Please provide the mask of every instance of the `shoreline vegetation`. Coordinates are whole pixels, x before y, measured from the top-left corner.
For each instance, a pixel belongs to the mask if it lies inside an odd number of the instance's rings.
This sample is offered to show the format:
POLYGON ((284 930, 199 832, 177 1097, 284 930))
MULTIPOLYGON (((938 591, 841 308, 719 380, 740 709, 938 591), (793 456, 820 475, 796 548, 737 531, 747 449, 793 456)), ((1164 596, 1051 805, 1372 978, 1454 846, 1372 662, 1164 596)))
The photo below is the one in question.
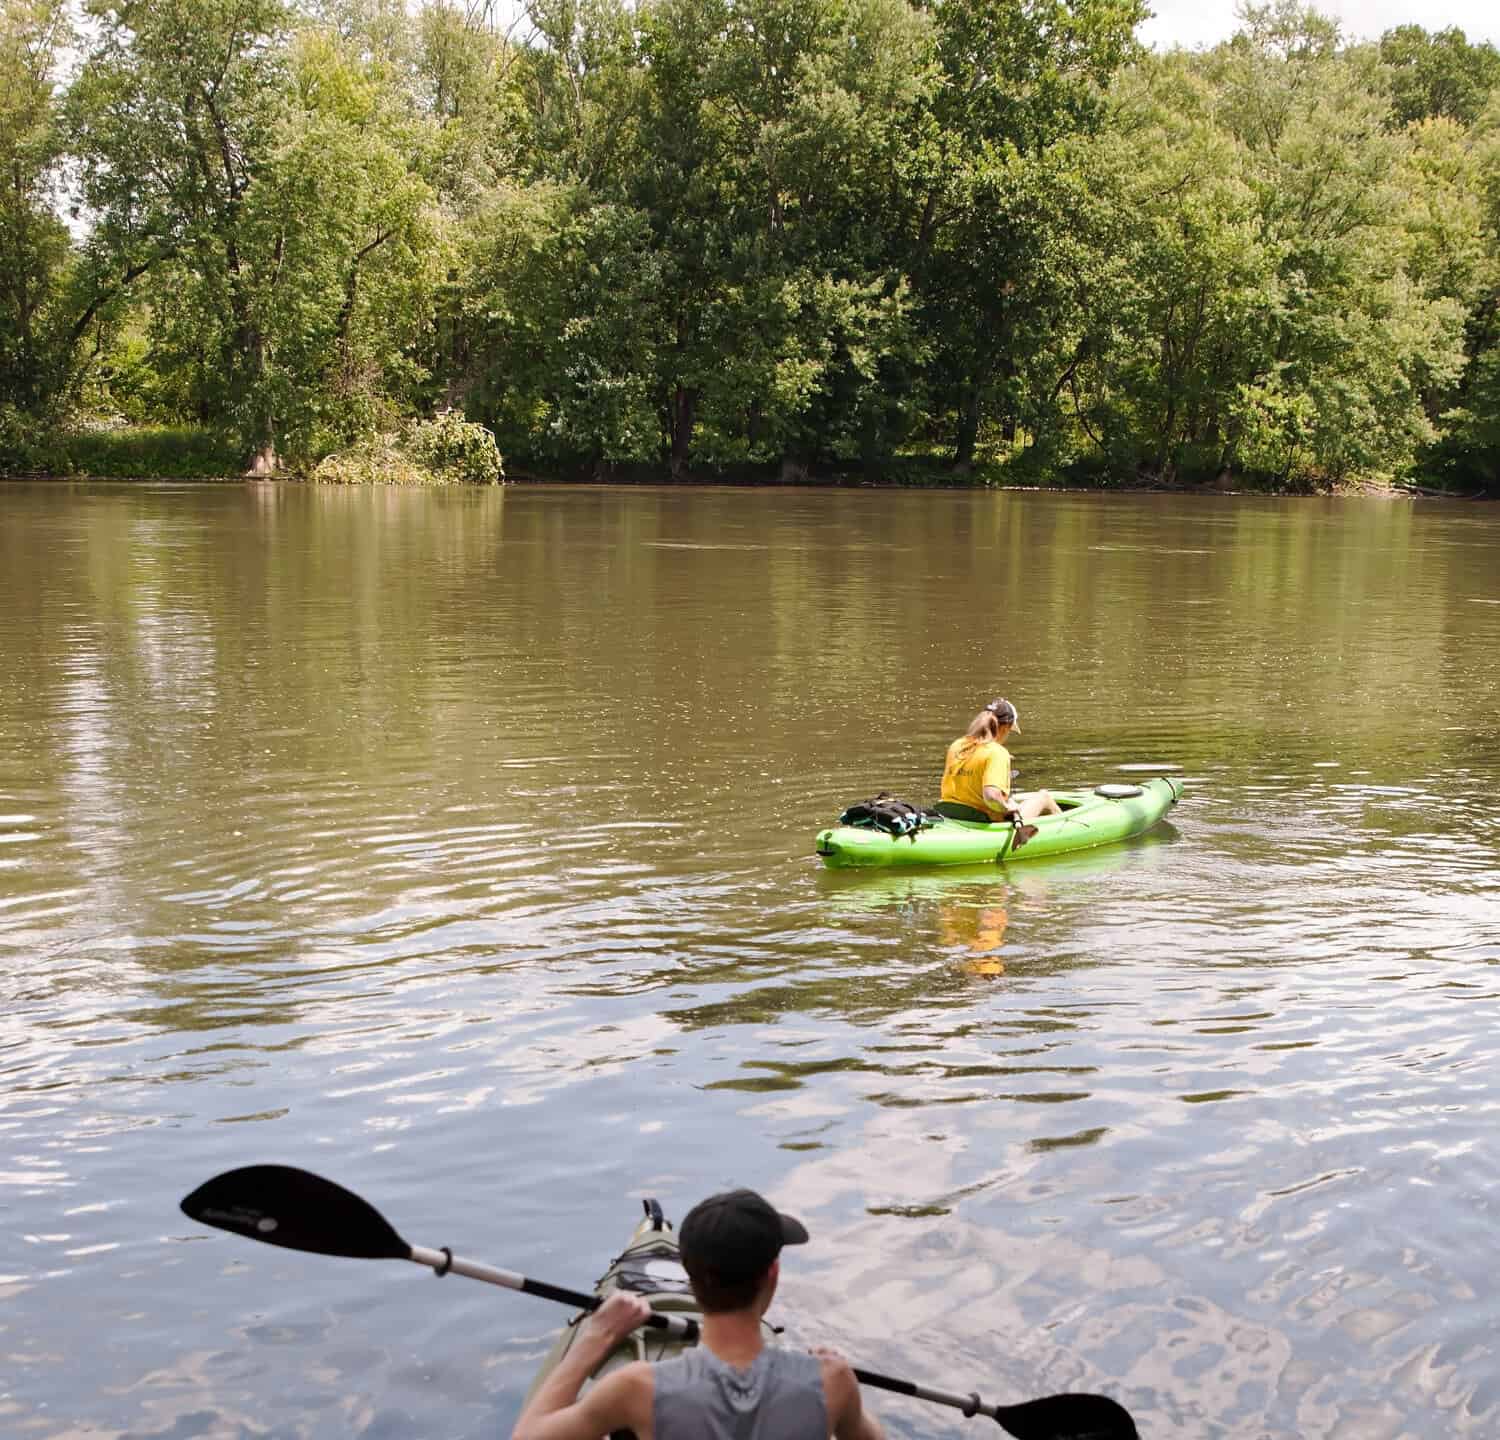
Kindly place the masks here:
POLYGON ((91 459, 66 470, 0 471, 0 483, 150 483, 161 482, 431 486, 515 483, 544 485, 693 486, 781 489, 812 488, 867 488, 1119 494, 1142 493, 1213 496, 1342 497, 1476 501, 1496 498, 1482 488, 1467 493, 1412 481, 1348 479, 1330 484, 1277 485, 1224 473, 1205 480, 1045 474, 1013 463, 976 461, 967 473, 956 473, 949 462, 935 456, 895 456, 873 472, 857 468, 804 470, 791 474, 771 465, 693 468, 675 475, 663 464, 600 465, 587 469, 512 467, 488 480, 470 479, 452 469, 433 471, 392 460, 377 447, 374 463, 364 457, 330 457, 311 472, 280 471, 256 475, 243 470, 232 442, 184 431, 183 445, 162 449, 159 436, 126 433, 117 447, 92 445, 74 453, 91 459))
POLYGON ((517 482, 546 485, 715 486, 746 488, 881 488, 1278 496, 1341 496, 1481 500, 1495 497, 1481 487, 1466 493, 1413 480, 1347 478, 1335 483, 1290 483, 1224 472, 1211 476, 1161 478, 1144 472, 1123 476, 1077 470, 1043 472, 1021 447, 1008 460, 978 457, 962 472, 942 453, 894 455, 874 467, 825 465, 794 468, 753 463, 690 467, 675 474, 665 465, 646 462, 504 467, 491 432, 449 413, 408 427, 404 435, 377 436, 350 450, 326 455, 314 468, 246 472, 235 436, 187 427, 111 425, 76 431, 56 441, 54 468, 10 469, 0 465, 0 482, 186 482, 428 486, 517 482))
POLYGON ((1204 493, 1500 495, 1500 52, 1453 29, 1403 26, 1363 41, 1297 0, 1245 5, 1235 37, 1208 50, 1150 53, 1137 42, 1144 0, 532 0, 509 25, 489 0, 119 0, 5 0, 0 48, 0 473, 183 479, 238 475, 358 484, 504 481, 1146 489, 1204 493))

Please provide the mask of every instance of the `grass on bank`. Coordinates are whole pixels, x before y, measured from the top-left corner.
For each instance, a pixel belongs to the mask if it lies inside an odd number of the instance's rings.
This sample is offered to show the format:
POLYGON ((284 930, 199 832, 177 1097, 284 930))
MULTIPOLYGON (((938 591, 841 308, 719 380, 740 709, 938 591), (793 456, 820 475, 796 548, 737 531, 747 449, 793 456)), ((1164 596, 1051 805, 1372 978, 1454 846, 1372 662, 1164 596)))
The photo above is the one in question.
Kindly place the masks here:
MULTIPOLYGON (((16 423, 0 429, 0 475, 66 476, 103 479, 233 479, 245 475, 243 445, 231 437, 208 429, 184 426, 99 424, 66 429, 31 423, 16 423)), ((412 420, 396 435, 379 435, 326 457, 309 471, 295 466, 285 477, 348 484, 395 484, 498 483, 504 479, 503 465, 491 431, 448 412, 429 420, 412 420)))
POLYGON ((189 427, 135 426, 118 429, 78 431, 61 439, 62 468, 68 473, 100 478, 204 479, 237 476, 244 472, 243 460, 235 443, 213 432, 189 427))

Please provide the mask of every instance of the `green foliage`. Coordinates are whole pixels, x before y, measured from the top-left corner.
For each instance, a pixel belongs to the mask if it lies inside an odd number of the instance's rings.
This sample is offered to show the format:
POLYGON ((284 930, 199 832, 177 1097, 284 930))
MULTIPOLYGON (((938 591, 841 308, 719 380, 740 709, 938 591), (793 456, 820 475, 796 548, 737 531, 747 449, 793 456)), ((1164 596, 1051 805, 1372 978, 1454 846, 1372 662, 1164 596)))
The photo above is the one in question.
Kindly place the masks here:
POLYGON ((1136 51, 1133 30, 1147 12, 1133 0, 1053 0, 1021 7, 998 0, 947 0, 934 8, 937 54, 942 80, 913 112, 913 137, 903 161, 908 188, 903 229, 914 238, 909 262, 934 354, 929 374, 940 405, 953 417, 955 459, 960 468, 970 466, 986 416, 998 411, 1009 431, 1027 425, 1057 444, 1050 421, 1058 382, 1074 366, 1098 267, 1079 255, 1076 209, 1091 203, 1081 176, 1084 144, 1108 122, 1107 85, 1136 51))
POLYGON ((124 428, 82 429, 66 437, 64 470, 86 476, 117 478, 219 478, 237 474, 241 467, 235 438, 192 427, 147 426, 124 428))
POLYGON ((97 12, 97 39, 69 97, 84 198, 97 218, 84 255, 93 274, 137 281, 148 304, 152 364, 168 377, 179 410, 236 432, 245 453, 272 467, 279 452, 297 458, 377 424, 385 401, 410 403, 424 375, 408 354, 422 330, 439 260, 428 188, 419 171, 429 134, 391 61, 363 49, 368 33, 345 36, 297 17, 281 0, 132 0, 97 12))
POLYGON ((0 476, 66 473, 70 467, 58 417, 48 413, 38 413, 0 401, 0 476))
POLYGON ((323 458, 312 472, 312 479, 325 483, 423 485, 455 483, 496 484, 504 478, 499 454, 492 432, 451 412, 432 419, 412 422, 401 434, 376 434, 323 458))
POLYGON ((435 133, 422 165, 424 175, 442 200, 460 210, 471 210, 491 188, 525 163, 528 119, 518 56, 505 39, 484 23, 484 10, 475 6, 460 7, 442 0, 421 7, 413 26, 417 57, 412 80, 417 106, 434 121, 435 133))
POLYGON ((64 0, 5 0, 0 42, 0 448, 11 466, 207 465, 181 436, 200 430, 215 468, 318 470, 325 478, 500 479, 499 452, 553 470, 729 467, 792 478, 856 467, 867 477, 930 475, 937 456, 969 476, 1069 472, 1103 484, 1247 475, 1292 488, 1432 472, 1467 488, 1493 483, 1500 420, 1500 54, 1451 30, 1400 27, 1374 45, 1345 46, 1335 22, 1294 0, 1247 7, 1239 35, 1210 51, 1151 56, 1136 46, 1142 0, 534 0, 527 35, 500 30, 493 7, 434 0, 86 0, 75 32, 64 0), (146 430, 134 455, 120 438, 65 442, 75 413, 110 413, 146 430))
POLYGON ((1469 44, 1463 31, 1454 26, 1428 33, 1422 26, 1407 24, 1385 32, 1379 43, 1379 58, 1391 86, 1391 122, 1401 126, 1442 116, 1470 126, 1478 119, 1490 94, 1500 87, 1500 53, 1491 43, 1469 44))
POLYGON ((1425 181, 1423 215, 1432 219, 1418 234, 1424 246, 1417 257, 1435 285, 1443 285, 1466 305, 1465 365, 1454 383, 1434 388, 1428 408, 1437 415, 1438 434, 1426 457, 1426 467, 1441 483, 1468 493, 1500 493, 1500 93, 1495 93, 1476 127, 1460 137, 1448 127, 1424 129, 1423 155, 1430 161, 1419 173, 1425 181), (1442 159, 1440 186, 1431 184, 1433 152, 1442 159))
POLYGON ((1434 477, 1450 488, 1466 493, 1500 493, 1500 346, 1490 345, 1472 360, 1459 395, 1460 402, 1444 414, 1445 434, 1433 449, 1429 462, 1434 477))
POLYGON ((376 435, 361 441, 355 445, 324 457, 313 470, 311 478, 317 482, 337 484, 386 484, 416 486, 443 483, 442 477, 413 458, 395 435, 376 435))
POLYGON ((76 320, 70 294, 73 261, 68 233, 55 212, 65 151, 54 93, 57 71, 72 37, 64 0, 7 0, 0 14, 0 186, 0 404, 43 415, 65 403, 76 320))
POLYGON ((661 267, 645 216, 625 205, 590 202, 584 190, 539 183, 523 188, 499 187, 462 233, 459 248, 463 261, 451 325, 462 368, 455 378, 466 392, 469 409, 490 421, 506 452, 541 461, 649 460, 656 455, 658 424, 649 387, 656 364, 654 323, 661 304, 661 267))
POLYGON ((1463 303, 1441 287, 1415 283, 1411 210, 1400 195, 1411 142, 1382 128, 1381 100, 1363 87, 1357 67, 1338 50, 1330 22, 1290 4, 1246 11, 1246 29, 1230 44, 1198 57, 1178 54, 1143 65, 1133 86, 1122 92, 1122 128, 1109 142, 1113 195, 1138 222, 1120 229, 1130 258, 1112 290, 1116 338, 1088 356, 1086 394, 1078 419, 1124 467, 1165 478, 1207 478, 1226 469, 1290 486, 1408 472, 1434 433, 1428 398, 1455 380, 1462 361, 1463 303))
POLYGON ((493 433, 481 425, 465 421, 457 412, 446 412, 433 419, 414 422, 403 437, 403 448, 419 464, 446 480, 477 484, 497 484, 504 478, 501 459, 493 433))

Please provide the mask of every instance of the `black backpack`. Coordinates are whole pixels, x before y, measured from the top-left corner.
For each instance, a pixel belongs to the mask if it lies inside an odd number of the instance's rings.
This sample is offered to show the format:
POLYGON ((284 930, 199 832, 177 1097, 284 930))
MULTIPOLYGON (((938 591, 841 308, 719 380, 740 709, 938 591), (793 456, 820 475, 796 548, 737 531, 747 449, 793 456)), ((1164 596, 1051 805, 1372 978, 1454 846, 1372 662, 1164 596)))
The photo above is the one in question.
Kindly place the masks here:
POLYGON ((906 836, 914 841, 919 830, 933 824, 940 817, 937 812, 920 808, 883 791, 870 799, 848 807, 839 817, 838 824, 859 828, 877 829, 896 837, 906 836))

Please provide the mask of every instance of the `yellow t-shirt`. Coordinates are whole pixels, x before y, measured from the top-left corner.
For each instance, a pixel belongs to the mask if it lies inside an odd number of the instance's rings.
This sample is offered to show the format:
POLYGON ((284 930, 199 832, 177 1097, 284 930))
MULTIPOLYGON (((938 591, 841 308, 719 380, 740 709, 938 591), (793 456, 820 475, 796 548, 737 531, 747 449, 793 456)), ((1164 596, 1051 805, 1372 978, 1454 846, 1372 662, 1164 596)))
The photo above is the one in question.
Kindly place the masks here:
POLYGON ((948 748, 941 789, 941 799, 964 804, 984 811, 997 819, 1001 814, 983 795, 985 785, 993 786, 1008 796, 1011 788, 1011 758, 1004 746, 993 740, 975 741, 966 736, 954 741, 948 748))

